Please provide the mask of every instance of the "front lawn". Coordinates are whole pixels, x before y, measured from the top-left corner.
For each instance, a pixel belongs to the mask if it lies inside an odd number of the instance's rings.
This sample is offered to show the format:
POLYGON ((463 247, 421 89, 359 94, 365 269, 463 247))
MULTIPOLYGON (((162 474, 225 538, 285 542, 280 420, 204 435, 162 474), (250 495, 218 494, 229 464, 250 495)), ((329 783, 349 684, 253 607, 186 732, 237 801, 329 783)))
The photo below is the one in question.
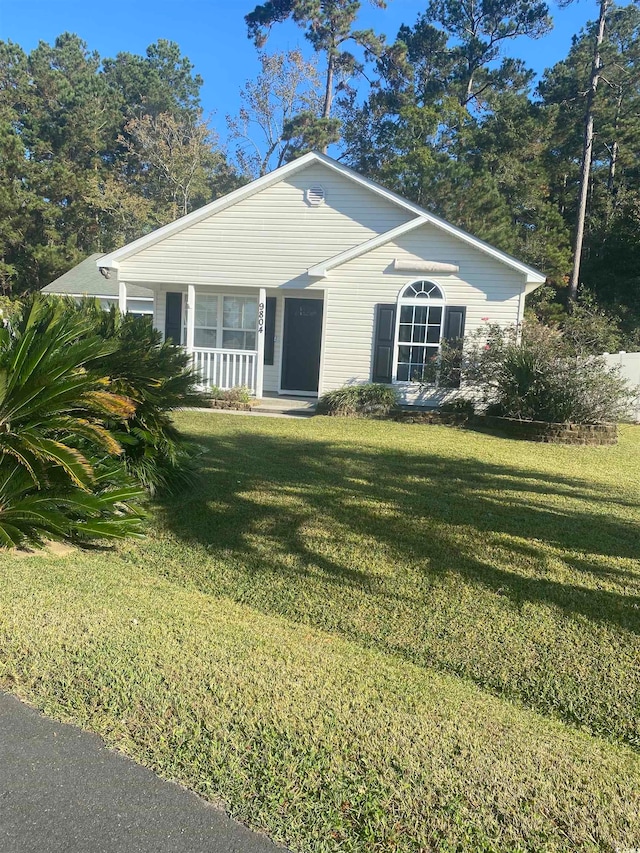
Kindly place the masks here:
POLYGON ((176 420, 206 448, 200 488, 158 510, 147 540, 68 556, 0 557, 0 682, 56 715, 77 721, 167 776, 178 779, 295 849, 313 851, 591 850, 640 845, 639 536, 640 428, 625 427, 618 448, 575 448, 528 444, 445 428, 337 419, 288 420, 182 413, 176 420))

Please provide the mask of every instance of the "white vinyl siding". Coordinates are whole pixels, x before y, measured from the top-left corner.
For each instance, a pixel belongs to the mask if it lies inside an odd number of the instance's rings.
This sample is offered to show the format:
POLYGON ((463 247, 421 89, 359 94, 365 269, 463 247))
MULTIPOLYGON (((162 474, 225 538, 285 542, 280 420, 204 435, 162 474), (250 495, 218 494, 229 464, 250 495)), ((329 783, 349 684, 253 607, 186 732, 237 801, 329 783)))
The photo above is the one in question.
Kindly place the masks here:
POLYGON ((361 243, 412 218, 412 214, 320 164, 313 164, 288 178, 157 243, 120 262, 119 279, 132 283, 172 282, 182 284, 253 287, 305 286, 309 267, 356 244, 361 243), (304 197, 305 189, 319 183, 325 190, 325 202, 317 207, 308 206, 304 197))
MULTIPOLYGON (((464 244, 431 225, 426 225, 333 270, 318 286, 327 289, 327 333, 323 345, 323 368, 320 393, 349 383, 370 381, 374 341, 375 307, 378 303, 395 304, 401 290, 420 275, 393 270, 394 259, 452 260, 460 266, 456 275, 428 275, 429 280, 441 286, 447 305, 467 307, 465 336, 482 324, 484 317, 506 326, 518 322, 521 296, 525 277, 470 246, 464 244)), ((417 398, 420 389, 408 384, 399 386, 402 396, 408 402, 417 398)))

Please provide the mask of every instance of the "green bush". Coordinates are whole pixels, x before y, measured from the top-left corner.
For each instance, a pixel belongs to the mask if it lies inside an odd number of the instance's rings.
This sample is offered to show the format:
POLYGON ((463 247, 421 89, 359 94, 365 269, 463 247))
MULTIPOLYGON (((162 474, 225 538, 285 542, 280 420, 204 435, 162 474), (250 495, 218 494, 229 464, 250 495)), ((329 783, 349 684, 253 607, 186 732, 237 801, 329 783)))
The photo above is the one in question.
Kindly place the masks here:
POLYGON ((113 344, 110 353, 102 360, 101 367, 109 376, 112 390, 127 396, 135 405, 135 412, 115 430, 123 449, 123 461, 128 471, 152 495, 161 492, 173 492, 191 483, 195 469, 194 462, 200 450, 176 429, 171 418, 171 411, 186 405, 202 403, 202 396, 196 390, 197 378, 190 368, 188 355, 183 348, 163 339, 161 333, 154 328, 149 317, 123 315, 114 307, 104 312, 93 300, 85 300, 79 307, 72 303, 68 308, 88 318, 94 333, 113 344))
POLYGON ((195 389, 196 381, 185 350, 164 341, 147 317, 122 316, 116 308, 105 313, 94 299, 81 302, 37 295, 7 308, 0 332, 0 545, 39 545, 46 539, 69 539, 128 535, 139 531, 140 511, 132 502, 145 492, 173 491, 191 481, 199 448, 184 438, 172 423, 171 410, 201 400, 195 389))
POLYGON ((465 415, 471 418, 475 413, 475 404, 473 400, 463 397, 457 397, 442 404, 438 407, 438 411, 448 414, 465 415))
POLYGON ((205 393, 205 397, 214 400, 220 400, 232 403, 237 403, 250 404, 252 400, 251 390, 245 386, 238 387, 230 389, 223 389, 217 386, 210 386, 205 393))
POLYGON ((116 342, 103 340, 96 333, 89 318, 69 309, 62 301, 47 300, 38 295, 15 307, 0 329, 0 544, 5 547, 42 544, 43 540, 125 536, 138 532, 141 514, 133 502, 142 492, 120 462, 124 448, 117 435, 135 412, 136 404, 128 395, 112 388, 105 365, 116 349, 116 342))
POLYGON ((326 393, 319 400, 316 410, 318 414, 348 416, 386 416, 397 404, 397 395, 395 389, 389 385, 369 383, 358 385, 349 385, 326 393))
POLYGON ((602 357, 576 355, 573 343, 559 331, 537 322, 527 321, 520 330, 514 327, 505 329, 497 325, 489 325, 480 329, 467 341, 462 368, 462 381, 479 389, 485 408, 492 414, 519 419, 561 423, 569 422, 588 424, 623 420, 628 413, 633 394, 617 368, 609 368, 602 357))

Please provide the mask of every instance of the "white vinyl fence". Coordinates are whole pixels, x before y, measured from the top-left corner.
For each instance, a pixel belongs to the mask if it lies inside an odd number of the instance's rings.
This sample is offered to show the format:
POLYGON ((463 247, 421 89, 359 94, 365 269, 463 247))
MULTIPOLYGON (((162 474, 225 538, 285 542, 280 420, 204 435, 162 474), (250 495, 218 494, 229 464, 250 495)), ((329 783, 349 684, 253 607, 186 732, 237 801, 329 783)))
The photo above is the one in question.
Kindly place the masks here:
MULTIPOLYGON (((631 353, 622 351, 614 354, 606 353, 603 355, 610 366, 620 366, 621 374, 628 382, 631 387, 640 390, 640 352, 633 352, 631 353)), ((635 414, 635 420, 640 422, 640 397, 636 397, 635 414)))

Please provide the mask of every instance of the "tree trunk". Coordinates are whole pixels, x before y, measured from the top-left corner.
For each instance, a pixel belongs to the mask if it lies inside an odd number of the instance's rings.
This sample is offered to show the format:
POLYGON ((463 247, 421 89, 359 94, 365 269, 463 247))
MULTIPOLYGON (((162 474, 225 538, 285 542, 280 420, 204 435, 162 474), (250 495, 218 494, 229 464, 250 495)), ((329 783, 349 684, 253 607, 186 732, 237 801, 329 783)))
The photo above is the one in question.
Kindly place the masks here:
POLYGON ((466 87, 464 102, 461 106, 467 106, 470 102, 473 89, 474 76, 474 72, 470 71, 466 87))
POLYGON ((594 50, 589 89, 587 95, 583 152, 581 168, 579 196, 574 250, 573 267, 569 288, 569 296, 570 302, 574 302, 577 296, 580 274, 588 191, 593 149, 593 108, 600 76, 601 62, 600 51, 603 40, 607 13, 611 0, 600 0, 600 8, 596 41, 594 50))
MULTIPOLYGON (((328 52, 328 62, 326 80, 325 96, 322 114, 322 118, 328 119, 330 116, 333 98, 333 92, 335 65, 335 56, 332 50, 328 52)), ((326 144, 323 148, 323 153, 327 153, 327 147, 326 144)))
POLYGON ((616 108, 616 112, 614 122, 614 138, 610 150, 610 159, 607 186, 610 195, 613 195, 615 187, 615 178, 619 148, 619 144, 617 140, 619 127, 619 121, 622 104, 622 87, 619 87, 616 108))
POLYGON ((327 58, 328 62, 326 78, 325 95, 322 114, 323 118, 328 119, 330 116, 333 97, 333 87, 335 68, 335 54, 334 49, 329 49, 327 58))
POLYGON ((615 176, 619 149, 619 145, 617 141, 614 141, 611 148, 609 172, 607 185, 609 193, 613 194, 615 187, 615 176))

